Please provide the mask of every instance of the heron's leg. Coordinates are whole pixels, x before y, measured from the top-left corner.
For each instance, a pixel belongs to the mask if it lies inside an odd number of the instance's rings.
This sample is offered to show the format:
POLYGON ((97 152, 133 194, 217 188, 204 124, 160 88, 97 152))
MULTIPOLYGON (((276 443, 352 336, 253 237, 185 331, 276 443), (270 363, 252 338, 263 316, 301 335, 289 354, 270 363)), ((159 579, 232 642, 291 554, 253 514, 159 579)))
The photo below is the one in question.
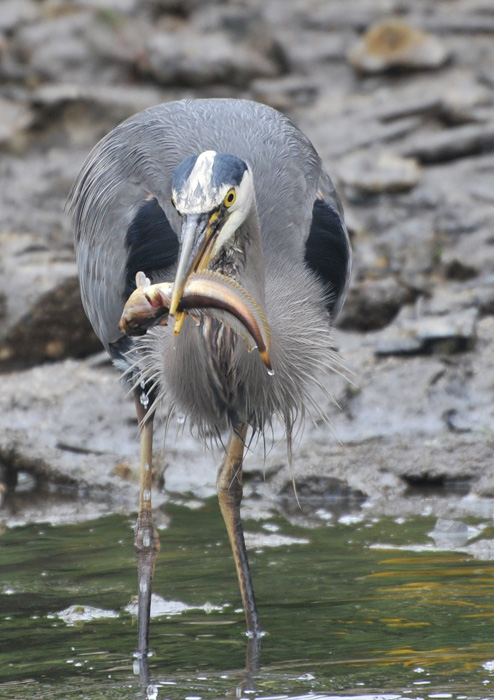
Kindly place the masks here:
POLYGON ((146 405, 142 403, 143 389, 136 389, 134 393, 137 415, 140 426, 140 489, 139 512, 135 530, 134 547, 136 555, 138 571, 138 653, 144 657, 148 652, 152 583, 155 561, 160 548, 159 535, 153 523, 151 502, 152 476, 153 414, 149 414, 146 405))
POLYGON ((219 470, 217 480, 217 488, 220 507, 225 523, 232 549, 246 618, 248 633, 256 637, 261 635, 261 629, 249 566, 240 513, 240 508, 243 490, 242 485, 242 467, 247 426, 243 426, 239 431, 232 431, 228 444, 224 460, 219 470))

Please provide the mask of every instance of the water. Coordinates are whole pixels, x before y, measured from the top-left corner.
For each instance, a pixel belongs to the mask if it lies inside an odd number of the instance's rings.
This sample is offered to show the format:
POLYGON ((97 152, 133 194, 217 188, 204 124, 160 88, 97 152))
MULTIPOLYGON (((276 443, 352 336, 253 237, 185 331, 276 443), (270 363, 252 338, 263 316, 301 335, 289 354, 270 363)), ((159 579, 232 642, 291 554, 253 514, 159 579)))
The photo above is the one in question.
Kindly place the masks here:
MULTIPOLYGON (((262 641, 259 672, 252 679, 245 674, 247 643, 233 563, 216 502, 207 502, 197 510, 178 505, 166 507, 171 523, 161 534, 162 546, 155 573, 155 593, 176 604, 164 608, 170 614, 153 619, 151 629, 151 684, 144 689, 132 670, 136 631, 134 618, 126 610, 136 589, 136 574, 132 546, 133 518, 114 516, 79 525, 59 527, 36 525, 4 531, 1 536, 0 619, 0 698, 25 700, 106 698, 209 699, 221 697, 267 698, 273 696, 364 699, 445 698, 462 699, 494 698, 494 565, 457 551, 438 551, 429 533, 445 534, 434 518, 386 519, 375 521, 352 517, 324 521, 313 529, 291 525, 281 516, 262 522, 246 521, 246 529, 257 543, 250 556, 262 622, 268 632, 262 641), (115 616, 98 619, 88 606, 115 616)), ((467 537, 493 538, 494 532, 490 522, 470 521, 467 537)))

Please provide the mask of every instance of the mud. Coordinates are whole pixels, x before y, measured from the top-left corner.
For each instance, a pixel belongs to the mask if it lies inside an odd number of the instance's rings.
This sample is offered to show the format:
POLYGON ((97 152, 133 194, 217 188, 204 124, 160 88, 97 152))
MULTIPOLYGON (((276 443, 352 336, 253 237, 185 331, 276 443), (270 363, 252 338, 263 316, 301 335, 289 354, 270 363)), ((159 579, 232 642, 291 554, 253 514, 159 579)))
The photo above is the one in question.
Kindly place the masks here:
MULTIPOLYGON (((326 384, 340 408, 323 395, 318 400, 329 420, 308 417, 296 447, 293 471, 302 499, 320 499, 322 508, 335 501, 376 513, 491 514, 494 494, 493 440, 494 338, 494 9, 484 0, 425 1, 306 0, 229 3, 119 0, 71 3, 7 0, 0 5, 0 241, 0 464, 1 520, 8 525, 35 520, 71 521, 107 512, 135 510, 137 498, 138 439, 133 406, 87 325, 77 293, 72 236, 64 205, 71 184, 92 145, 121 120, 146 106, 182 97, 231 96, 261 100, 287 113, 312 139, 342 195, 354 249, 355 265, 349 299, 334 332, 351 380, 328 376, 326 384), (414 40, 398 55, 390 50, 389 33, 368 29, 396 17, 414 40)), ((179 493, 184 500, 212 495, 220 450, 205 451, 181 425, 172 425, 166 439, 156 438, 156 506, 179 493)), ((258 515, 277 507, 297 516, 282 434, 279 430, 265 460, 263 443, 246 458, 246 509, 258 515)))

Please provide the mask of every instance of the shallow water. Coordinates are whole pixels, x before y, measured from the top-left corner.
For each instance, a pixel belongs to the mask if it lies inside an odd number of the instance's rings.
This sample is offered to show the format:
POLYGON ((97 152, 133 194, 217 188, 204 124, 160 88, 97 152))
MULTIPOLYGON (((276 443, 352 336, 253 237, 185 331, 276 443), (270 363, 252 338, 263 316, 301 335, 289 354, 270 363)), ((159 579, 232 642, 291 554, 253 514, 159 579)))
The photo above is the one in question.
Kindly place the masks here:
POLYGON ((259 671, 248 679, 245 669, 247 644, 235 574, 221 518, 214 499, 193 510, 182 505, 168 505, 169 526, 161 532, 162 547, 156 568, 154 591, 165 600, 186 603, 182 612, 153 619, 151 630, 151 683, 145 689, 134 674, 135 622, 126 608, 135 592, 136 576, 132 545, 132 517, 114 516, 72 526, 35 525, 6 530, 1 534, 0 619, 0 697, 21 699, 128 698, 184 699, 293 697, 328 698, 438 698, 494 698, 494 563, 478 560, 452 548, 475 536, 494 537, 491 522, 470 521, 442 537, 435 518, 388 519, 372 520, 361 516, 336 519, 318 511, 317 528, 296 527, 280 516, 258 522, 246 521, 246 531, 260 535, 250 556, 262 622, 267 634, 262 640, 259 671), (294 539, 294 543, 275 546, 280 535, 294 539), (100 619, 88 606, 115 616, 100 619), (83 612, 90 618, 86 621, 76 620, 83 612))

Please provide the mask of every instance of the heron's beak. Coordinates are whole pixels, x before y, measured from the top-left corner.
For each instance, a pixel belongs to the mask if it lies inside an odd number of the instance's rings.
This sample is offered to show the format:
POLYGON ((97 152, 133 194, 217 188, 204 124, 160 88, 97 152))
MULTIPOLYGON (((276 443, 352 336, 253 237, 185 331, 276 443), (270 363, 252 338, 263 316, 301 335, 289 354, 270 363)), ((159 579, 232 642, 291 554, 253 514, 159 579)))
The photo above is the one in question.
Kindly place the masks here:
MULTIPOLYGON (((208 267, 215 238, 216 223, 218 219, 218 211, 209 214, 205 213, 184 215, 182 229, 182 241, 177 270, 172 290, 169 312, 171 316, 176 316, 178 307, 182 298, 187 280, 191 273, 203 271, 208 267)), ((176 318, 175 333, 179 332, 183 319, 176 318)))

